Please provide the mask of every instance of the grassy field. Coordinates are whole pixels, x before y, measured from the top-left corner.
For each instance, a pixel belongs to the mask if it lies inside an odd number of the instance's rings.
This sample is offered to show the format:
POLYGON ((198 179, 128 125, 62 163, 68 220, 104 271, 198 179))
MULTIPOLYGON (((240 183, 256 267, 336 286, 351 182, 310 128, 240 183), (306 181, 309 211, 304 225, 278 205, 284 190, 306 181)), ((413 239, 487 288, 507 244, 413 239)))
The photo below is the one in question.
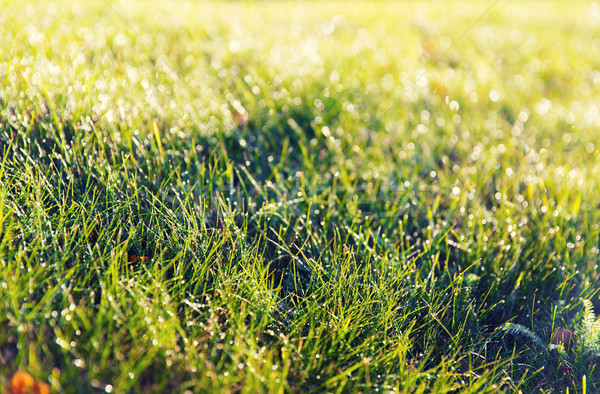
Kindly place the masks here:
POLYGON ((10 389, 13 373, 24 370, 56 392, 449 392, 600 392, 600 321, 593 312, 599 307, 600 187, 600 4, 587 1, 483 1, 325 2, 65 1, 0 1, 0 388, 10 389))

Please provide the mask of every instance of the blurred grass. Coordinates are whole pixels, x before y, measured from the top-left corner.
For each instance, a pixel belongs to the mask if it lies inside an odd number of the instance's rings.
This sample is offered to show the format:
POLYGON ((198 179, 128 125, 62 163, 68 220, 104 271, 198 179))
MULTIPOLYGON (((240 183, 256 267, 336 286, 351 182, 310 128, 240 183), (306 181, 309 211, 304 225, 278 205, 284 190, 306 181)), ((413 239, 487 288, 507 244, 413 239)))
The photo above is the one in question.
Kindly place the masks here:
POLYGON ((490 5, 482 1, 342 3, 330 2, 199 3, 191 1, 66 2, 2 2, 0 52, 0 329, 0 385, 19 367, 60 391, 305 391, 490 392, 500 390, 534 392, 581 391, 585 375, 590 392, 598 390, 599 327, 592 309, 598 307, 599 187, 600 9, 594 1, 499 1, 459 41, 455 42, 490 5), (571 329, 577 339, 573 344, 557 343, 555 329, 571 329))

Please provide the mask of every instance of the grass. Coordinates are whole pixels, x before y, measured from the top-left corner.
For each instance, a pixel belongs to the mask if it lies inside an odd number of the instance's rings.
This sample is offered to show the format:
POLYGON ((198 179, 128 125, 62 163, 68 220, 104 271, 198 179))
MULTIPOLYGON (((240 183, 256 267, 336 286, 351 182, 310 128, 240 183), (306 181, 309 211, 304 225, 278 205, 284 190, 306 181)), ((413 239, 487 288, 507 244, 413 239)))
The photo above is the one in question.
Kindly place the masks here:
POLYGON ((598 137, 600 122, 600 12, 597 3, 578 1, 499 1, 484 15, 488 2, 322 2, 200 3, 189 1, 40 2, 0 1, 0 59, 0 387, 20 368, 58 392, 227 391, 257 392, 419 392, 586 392, 600 392, 600 322, 593 313, 598 307, 600 153, 598 137), (568 329, 574 340, 558 339, 558 329, 568 329))

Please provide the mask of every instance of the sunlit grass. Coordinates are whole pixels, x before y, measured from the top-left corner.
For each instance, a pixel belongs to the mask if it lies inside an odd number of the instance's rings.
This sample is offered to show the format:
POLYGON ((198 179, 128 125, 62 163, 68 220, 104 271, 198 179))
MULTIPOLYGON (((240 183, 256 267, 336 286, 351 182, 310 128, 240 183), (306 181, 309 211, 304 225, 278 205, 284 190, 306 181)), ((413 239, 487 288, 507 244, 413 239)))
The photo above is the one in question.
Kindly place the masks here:
POLYGON ((2 2, 0 29, 0 384, 6 385, 16 369, 25 370, 57 391, 239 391, 488 392, 497 391, 550 392, 598 390, 599 325, 592 308, 598 305, 600 154, 600 5, 582 1, 533 2, 499 1, 478 20, 492 2, 319 2, 201 3, 189 2, 2 2), (573 334, 573 342, 556 339, 559 327, 573 334))

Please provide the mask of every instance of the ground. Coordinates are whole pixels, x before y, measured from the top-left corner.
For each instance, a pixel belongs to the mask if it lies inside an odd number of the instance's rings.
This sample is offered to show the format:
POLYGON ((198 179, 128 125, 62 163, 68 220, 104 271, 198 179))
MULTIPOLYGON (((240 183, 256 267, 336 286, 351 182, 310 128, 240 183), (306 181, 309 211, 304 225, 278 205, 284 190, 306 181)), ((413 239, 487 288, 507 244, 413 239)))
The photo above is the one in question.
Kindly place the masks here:
POLYGON ((213 392, 433 392, 600 392, 600 320, 596 320, 600 234, 600 4, 587 1, 318 2, 72 1, 0 1, 0 385, 11 391, 20 383, 47 384, 53 392, 213 392))

